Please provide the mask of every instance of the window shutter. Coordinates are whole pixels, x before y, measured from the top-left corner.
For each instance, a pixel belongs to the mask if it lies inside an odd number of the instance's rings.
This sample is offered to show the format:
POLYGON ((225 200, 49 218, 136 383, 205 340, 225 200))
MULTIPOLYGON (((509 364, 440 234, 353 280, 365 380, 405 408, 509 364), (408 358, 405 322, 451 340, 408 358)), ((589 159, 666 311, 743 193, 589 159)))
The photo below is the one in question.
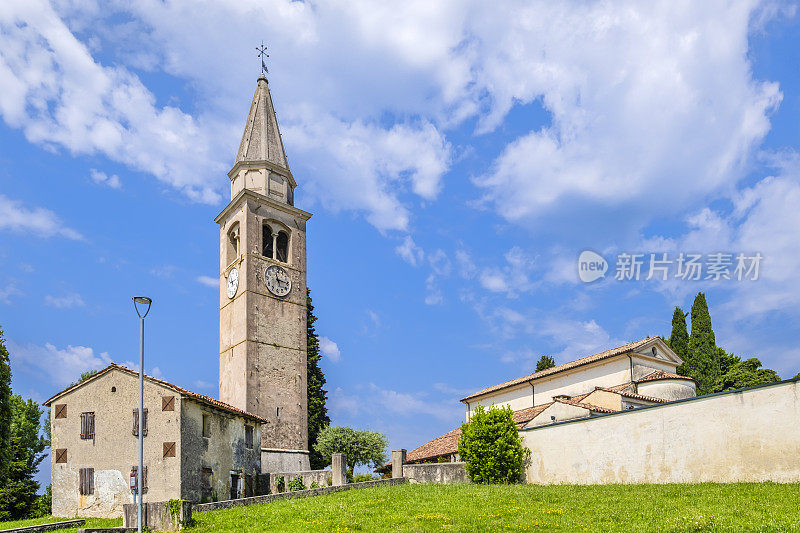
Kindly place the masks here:
POLYGON ((163 442, 163 458, 172 457, 176 456, 176 442, 163 442))
POLYGON ((55 418, 57 419, 66 418, 67 414, 66 404, 56 404, 55 407, 55 418))
POLYGON ((88 495, 94 493, 94 468, 81 468, 79 471, 79 493, 82 495, 88 495))
POLYGON ((163 396, 162 399, 162 411, 174 411, 174 401, 175 397, 173 396, 163 396))
POLYGON ((85 493, 85 469, 81 468, 79 471, 79 494, 84 495, 85 493))
POLYGON ((133 409, 133 426, 132 433, 134 436, 138 436, 138 430, 139 422, 138 409, 133 409))
POLYGON ((55 452, 55 462, 58 463, 66 463, 67 461, 67 449, 56 449, 55 452))
POLYGON ((148 409, 144 408, 143 412, 142 423, 142 428, 143 436, 147 436, 148 430, 148 409))
POLYGON ((85 439, 89 437, 85 436, 88 434, 87 427, 87 420, 86 413, 81 413, 80 418, 81 422, 80 437, 81 439, 85 439))
POLYGON ((143 491, 146 491, 148 487, 148 467, 144 465, 143 470, 143 491))
POLYGON ((88 494, 93 494, 94 492, 94 469, 92 468, 87 468, 88 486, 88 494))
POLYGON ((87 414, 87 420, 88 432, 87 439, 95 439, 95 414, 96 413, 92 412, 87 414))

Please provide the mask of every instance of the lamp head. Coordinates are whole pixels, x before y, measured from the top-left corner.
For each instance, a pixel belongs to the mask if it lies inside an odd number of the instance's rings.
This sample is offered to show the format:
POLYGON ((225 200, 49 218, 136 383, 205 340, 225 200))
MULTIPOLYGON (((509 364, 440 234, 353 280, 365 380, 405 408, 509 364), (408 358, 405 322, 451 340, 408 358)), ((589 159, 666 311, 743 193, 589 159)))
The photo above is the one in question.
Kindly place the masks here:
POLYGON ((148 297, 142 296, 133 296, 134 307, 139 317, 142 318, 146 317, 149 312, 152 301, 152 299, 148 297), (143 311, 140 311, 139 305, 146 306, 143 311))

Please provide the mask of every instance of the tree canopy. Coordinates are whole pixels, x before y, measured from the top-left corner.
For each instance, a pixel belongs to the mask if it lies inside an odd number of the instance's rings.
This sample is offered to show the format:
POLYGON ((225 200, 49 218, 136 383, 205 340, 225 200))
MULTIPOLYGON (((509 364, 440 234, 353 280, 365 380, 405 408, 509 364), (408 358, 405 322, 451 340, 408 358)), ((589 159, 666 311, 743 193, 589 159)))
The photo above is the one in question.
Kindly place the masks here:
POLYGON ((11 387, 11 371, 9 354, 5 346, 2 330, 0 328, 0 482, 7 477, 10 460, 10 450, 11 426, 9 422, 12 418, 11 387))
POLYGON ((780 378, 774 370, 761 368, 762 364, 760 360, 756 358, 752 358, 742 361, 737 357, 737 361, 733 363, 727 371, 718 379, 715 387, 716 391, 722 391, 731 390, 763 384, 780 381, 780 378))
POLYGON ((488 410, 479 405, 471 416, 469 421, 461 426, 461 435, 458 445, 458 451, 461 458, 466 464, 466 469, 473 483, 518 483, 522 477, 526 451, 522 444, 516 425, 512 418, 513 412, 509 406, 498 408, 492 405, 488 410))
POLYGON ((347 427, 338 426, 332 427, 328 426, 320 431, 315 447, 316 451, 320 454, 326 465, 331 465, 332 453, 346 453, 348 468, 348 475, 352 477, 354 467, 361 465, 376 468, 386 463, 387 459, 385 451, 388 445, 386 436, 381 433, 365 430, 360 431, 347 427))
POLYGON ((321 354, 319 348, 319 339, 314 327, 317 317, 313 314, 314 309, 309 291, 307 288, 307 398, 309 457, 312 469, 322 469, 328 464, 314 446, 322 429, 330 424, 326 406, 327 392, 323 387, 326 383, 326 379, 319 365, 321 354))
POLYGON ((686 315, 680 307, 676 307, 673 314, 672 323, 672 331, 667 343, 676 354, 686 361, 689 337, 687 330, 686 315))
POLYGON ((543 355, 537 362, 535 372, 539 372, 547 369, 556 366, 554 359, 552 356, 543 355))

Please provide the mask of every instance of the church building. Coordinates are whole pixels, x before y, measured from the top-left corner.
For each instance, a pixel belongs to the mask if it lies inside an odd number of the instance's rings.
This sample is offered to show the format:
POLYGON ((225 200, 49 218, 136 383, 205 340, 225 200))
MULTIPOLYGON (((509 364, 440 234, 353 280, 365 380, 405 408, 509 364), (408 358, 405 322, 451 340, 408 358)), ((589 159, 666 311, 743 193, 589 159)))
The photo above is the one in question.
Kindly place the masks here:
MULTIPOLYGON (((297 185, 288 165, 267 80, 262 73, 258 81, 234 164, 229 174, 231 201, 215 219, 220 229, 220 263, 219 400, 146 375, 145 380, 145 407, 141 421, 145 455, 144 480, 145 501, 231 499, 256 494, 258 474, 309 471, 307 413, 306 264, 306 223, 312 215, 294 206, 294 191, 297 185)), ((138 462, 138 434, 140 430, 137 372, 114 364, 93 376, 58 393, 44 403, 51 408, 53 513, 59 516, 121 517, 123 503, 133 503, 132 481, 138 462)))

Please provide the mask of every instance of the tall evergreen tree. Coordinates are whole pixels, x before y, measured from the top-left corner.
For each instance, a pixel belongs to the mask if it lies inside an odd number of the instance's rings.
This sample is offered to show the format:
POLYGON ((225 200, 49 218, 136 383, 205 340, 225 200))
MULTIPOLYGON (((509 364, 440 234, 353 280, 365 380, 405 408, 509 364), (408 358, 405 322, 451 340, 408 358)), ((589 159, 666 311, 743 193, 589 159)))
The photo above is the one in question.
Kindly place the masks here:
POLYGON ((689 337, 686 321, 686 315, 680 307, 676 307, 673 314, 672 323, 672 331, 667 343, 676 354, 686 361, 687 356, 689 337))
POLYGON ((11 381, 11 371, 9 354, 5 346, 2 330, 0 328, 0 487, 4 484, 7 477, 11 458, 10 457, 11 422, 12 418, 11 381))
POLYGON ((691 331, 687 350, 688 364, 684 364, 684 375, 691 377, 697 382, 697 391, 698 395, 714 392, 716 383, 720 376, 720 366, 719 355, 715 341, 715 337, 712 327, 710 314, 704 293, 699 292, 695 298, 691 311, 691 331))
POLYGON ((552 356, 543 355, 539 360, 536 365, 535 372, 539 372, 555 366, 555 362, 552 356))
POLYGON ((311 469, 323 469, 327 464, 326 460, 320 452, 316 450, 315 444, 321 431, 330 424, 326 406, 327 392, 323 387, 326 382, 325 377, 319 365, 321 356, 319 348, 319 340, 314 324, 317 319, 313 312, 314 308, 310 294, 310 290, 307 289, 307 392, 308 414, 308 433, 311 469))

